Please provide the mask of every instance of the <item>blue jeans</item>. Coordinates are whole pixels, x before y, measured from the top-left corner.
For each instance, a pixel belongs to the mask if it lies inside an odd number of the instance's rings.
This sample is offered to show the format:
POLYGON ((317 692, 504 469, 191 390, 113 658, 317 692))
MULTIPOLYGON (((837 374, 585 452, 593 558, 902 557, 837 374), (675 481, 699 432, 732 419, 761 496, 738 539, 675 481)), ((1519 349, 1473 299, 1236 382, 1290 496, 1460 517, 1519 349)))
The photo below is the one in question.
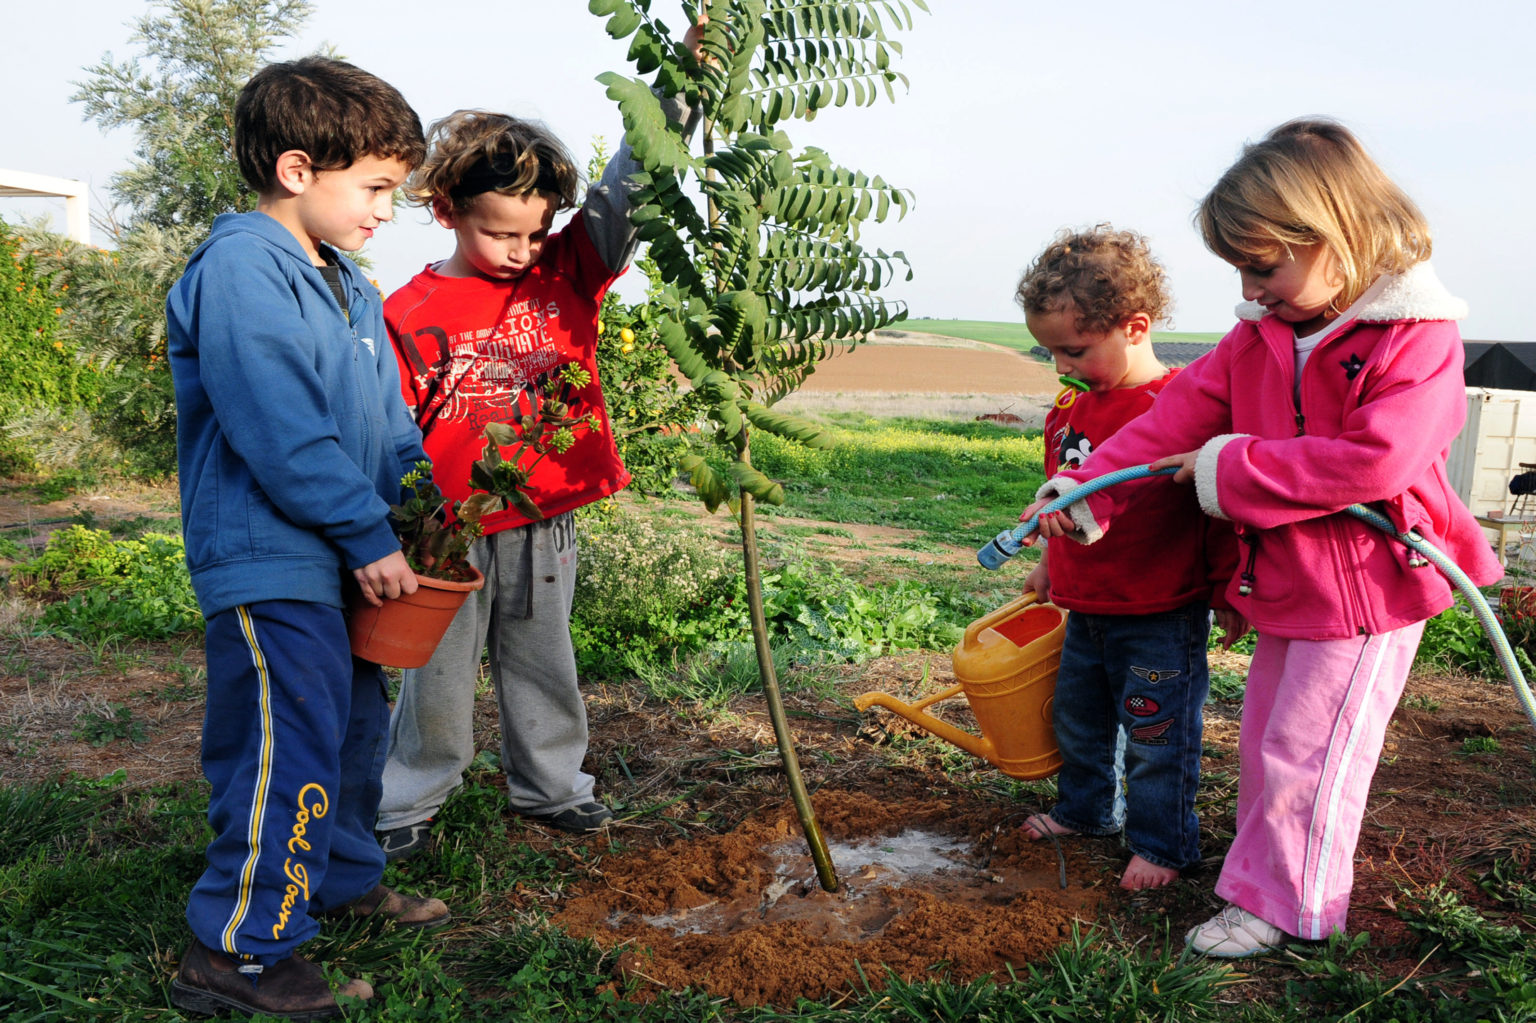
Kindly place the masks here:
POLYGON ((1064 764, 1058 779, 1059 801, 1050 814, 1057 823, 1083 834, 1110 835, 1124 830, 1129 849, 1157 866, 1180 869, 1199 861, 1198 822, 1194 808, 1199 779, 1204 703, 1210 690, 1206 651, 1209 629, 1208 604, 1199 601, 1167 612, 1119 616, 1070 613, 1053 702, 1053 725, 1064 764))

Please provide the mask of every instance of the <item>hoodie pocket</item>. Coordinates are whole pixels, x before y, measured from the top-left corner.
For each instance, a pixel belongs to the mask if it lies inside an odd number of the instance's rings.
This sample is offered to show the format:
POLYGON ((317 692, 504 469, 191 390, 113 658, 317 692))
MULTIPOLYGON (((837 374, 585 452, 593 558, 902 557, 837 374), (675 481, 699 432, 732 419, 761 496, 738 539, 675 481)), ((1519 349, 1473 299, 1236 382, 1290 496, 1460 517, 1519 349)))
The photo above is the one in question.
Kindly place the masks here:
POLYGON ((253 491, 248 494, 247 518, 250 554, 257 557, 296 556, 310 552, 316 545, 315 533, 295 524, 275 508, 265 494, 259 491, 253 491))
POLYGON ((1273 605, 1288 601, 1296 588, 1296 572, 1301 569, 1294 555, 1295 524, 1264 530, 1255 530, 1244 536, 1241 570, 1251 563, 1251 600, 1273 605))

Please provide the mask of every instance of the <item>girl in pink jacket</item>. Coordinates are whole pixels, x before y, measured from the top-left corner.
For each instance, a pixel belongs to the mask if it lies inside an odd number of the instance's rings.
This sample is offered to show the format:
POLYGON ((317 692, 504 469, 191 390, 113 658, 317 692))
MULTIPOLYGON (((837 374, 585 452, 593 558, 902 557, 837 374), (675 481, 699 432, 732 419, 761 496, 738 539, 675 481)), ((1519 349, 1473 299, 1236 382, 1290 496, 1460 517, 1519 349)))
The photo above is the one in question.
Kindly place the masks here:
MULTIPOLYGON (((1400 529, 1415 529, 1482 586, 1498 580, 1502 570, 1480 528, 1448 484, 1445 457, 1465 418, 1462 345, 1455 323, 1467 308, 1442 287, 1430 266, 1431 236, 1421 214, 1341 125, 1324 119, 1286 122, 1246 149, 1202 202, 1196 218, 1208 247, 1240 271, 1243 299, 1239 323, 1213 350, 1173 379, 1150 410, 1115 434, 1082 467, 1049 480, 1023 518, 1082 482, 1130 465, 1178 466, 1175 483, 1193 482, 1205 512, 1235 522, 1244 549, 1227 598, 1259 633, 1247 683, 1239 743, 1240 770, 1236 834, 1214 891, 1230 904, 1185 937, 1195 951, 1228 959, 1258 954, 1295 937, 1314 941, 1344 927, 1352 883, 1352 863, 1369 784, 1426 621, 1452 604, 1452 588, 1439 572, 1398 542, 1341 510, 1356 502, 1376 506, 1400 529)), ((1112 486, 1041 522, 1040 536, 1070 536, 1090 544, 1111 527, 1125 497, 1112 486)))

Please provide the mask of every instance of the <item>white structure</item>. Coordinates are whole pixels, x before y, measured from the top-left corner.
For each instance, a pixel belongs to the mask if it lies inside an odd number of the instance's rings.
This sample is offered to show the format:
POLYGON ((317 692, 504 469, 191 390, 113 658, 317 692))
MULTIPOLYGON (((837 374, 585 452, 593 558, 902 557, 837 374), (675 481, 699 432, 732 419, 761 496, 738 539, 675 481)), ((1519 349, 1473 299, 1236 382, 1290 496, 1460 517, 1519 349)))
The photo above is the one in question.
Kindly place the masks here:
POLYGON ((1536 392, 1530 391, 1466 387, 1467 421, 1450 448, 1447 465, 1450 483, 1493 540, 1501 562, 1506 560, 1511 543, 1517 543, 1521 561, 1536 560, 1536 513, 1524 505, 1517 506, 1507 487, 1512 477, 1536 464, 1536 392))
POLYGON ((62 197, 66 201, 66 236, 85 244, 90 244, 90 231, 87 186, 83 181, 50 177, 26 172, 0 169, 0 197, 62 197))

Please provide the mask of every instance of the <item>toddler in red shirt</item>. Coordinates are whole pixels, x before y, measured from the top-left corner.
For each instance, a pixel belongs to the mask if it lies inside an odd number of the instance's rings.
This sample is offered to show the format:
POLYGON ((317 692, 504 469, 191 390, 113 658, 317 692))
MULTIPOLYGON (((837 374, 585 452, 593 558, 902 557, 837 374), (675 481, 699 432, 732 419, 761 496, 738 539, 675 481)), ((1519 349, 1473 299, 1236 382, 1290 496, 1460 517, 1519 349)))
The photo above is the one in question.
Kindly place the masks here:
MULTIPOLYGON (((1089 547, 1064 536, 1051 539, 1025 585, 1070 613, 1053 704, 1053 725, 1064 764, 1058 780, 1058 804, 1047 814, 1032 815, 1023 828, 1032 841, 1053 835, 1123 833, 1132 856, 1119 884, 1132 890, 1163 886, 1200 859, 1195 801, 1200 769, 1203 708, 1209 687, 1206 653, 1212 607, 1229 646, 1247 627, 1221 594, 1237 565, 1236 538, 1230 526, 1205 517, 1191 491, 1154 478, 1121 485, 1136 490, 1119 530, 1089 547)), ((1045 474, 1079 467, 1106 438, 1148 409, 1176 371, 1163 367, 1152 350, 1151 331, 1171 307, 1165 275, 1142 236, 1102 225, 1087 231, 1061 233, 1025 272, 1016 292, 1032 337, 1050 352, 1069 386, 1059 393, 1045 421, 1045 474)))

